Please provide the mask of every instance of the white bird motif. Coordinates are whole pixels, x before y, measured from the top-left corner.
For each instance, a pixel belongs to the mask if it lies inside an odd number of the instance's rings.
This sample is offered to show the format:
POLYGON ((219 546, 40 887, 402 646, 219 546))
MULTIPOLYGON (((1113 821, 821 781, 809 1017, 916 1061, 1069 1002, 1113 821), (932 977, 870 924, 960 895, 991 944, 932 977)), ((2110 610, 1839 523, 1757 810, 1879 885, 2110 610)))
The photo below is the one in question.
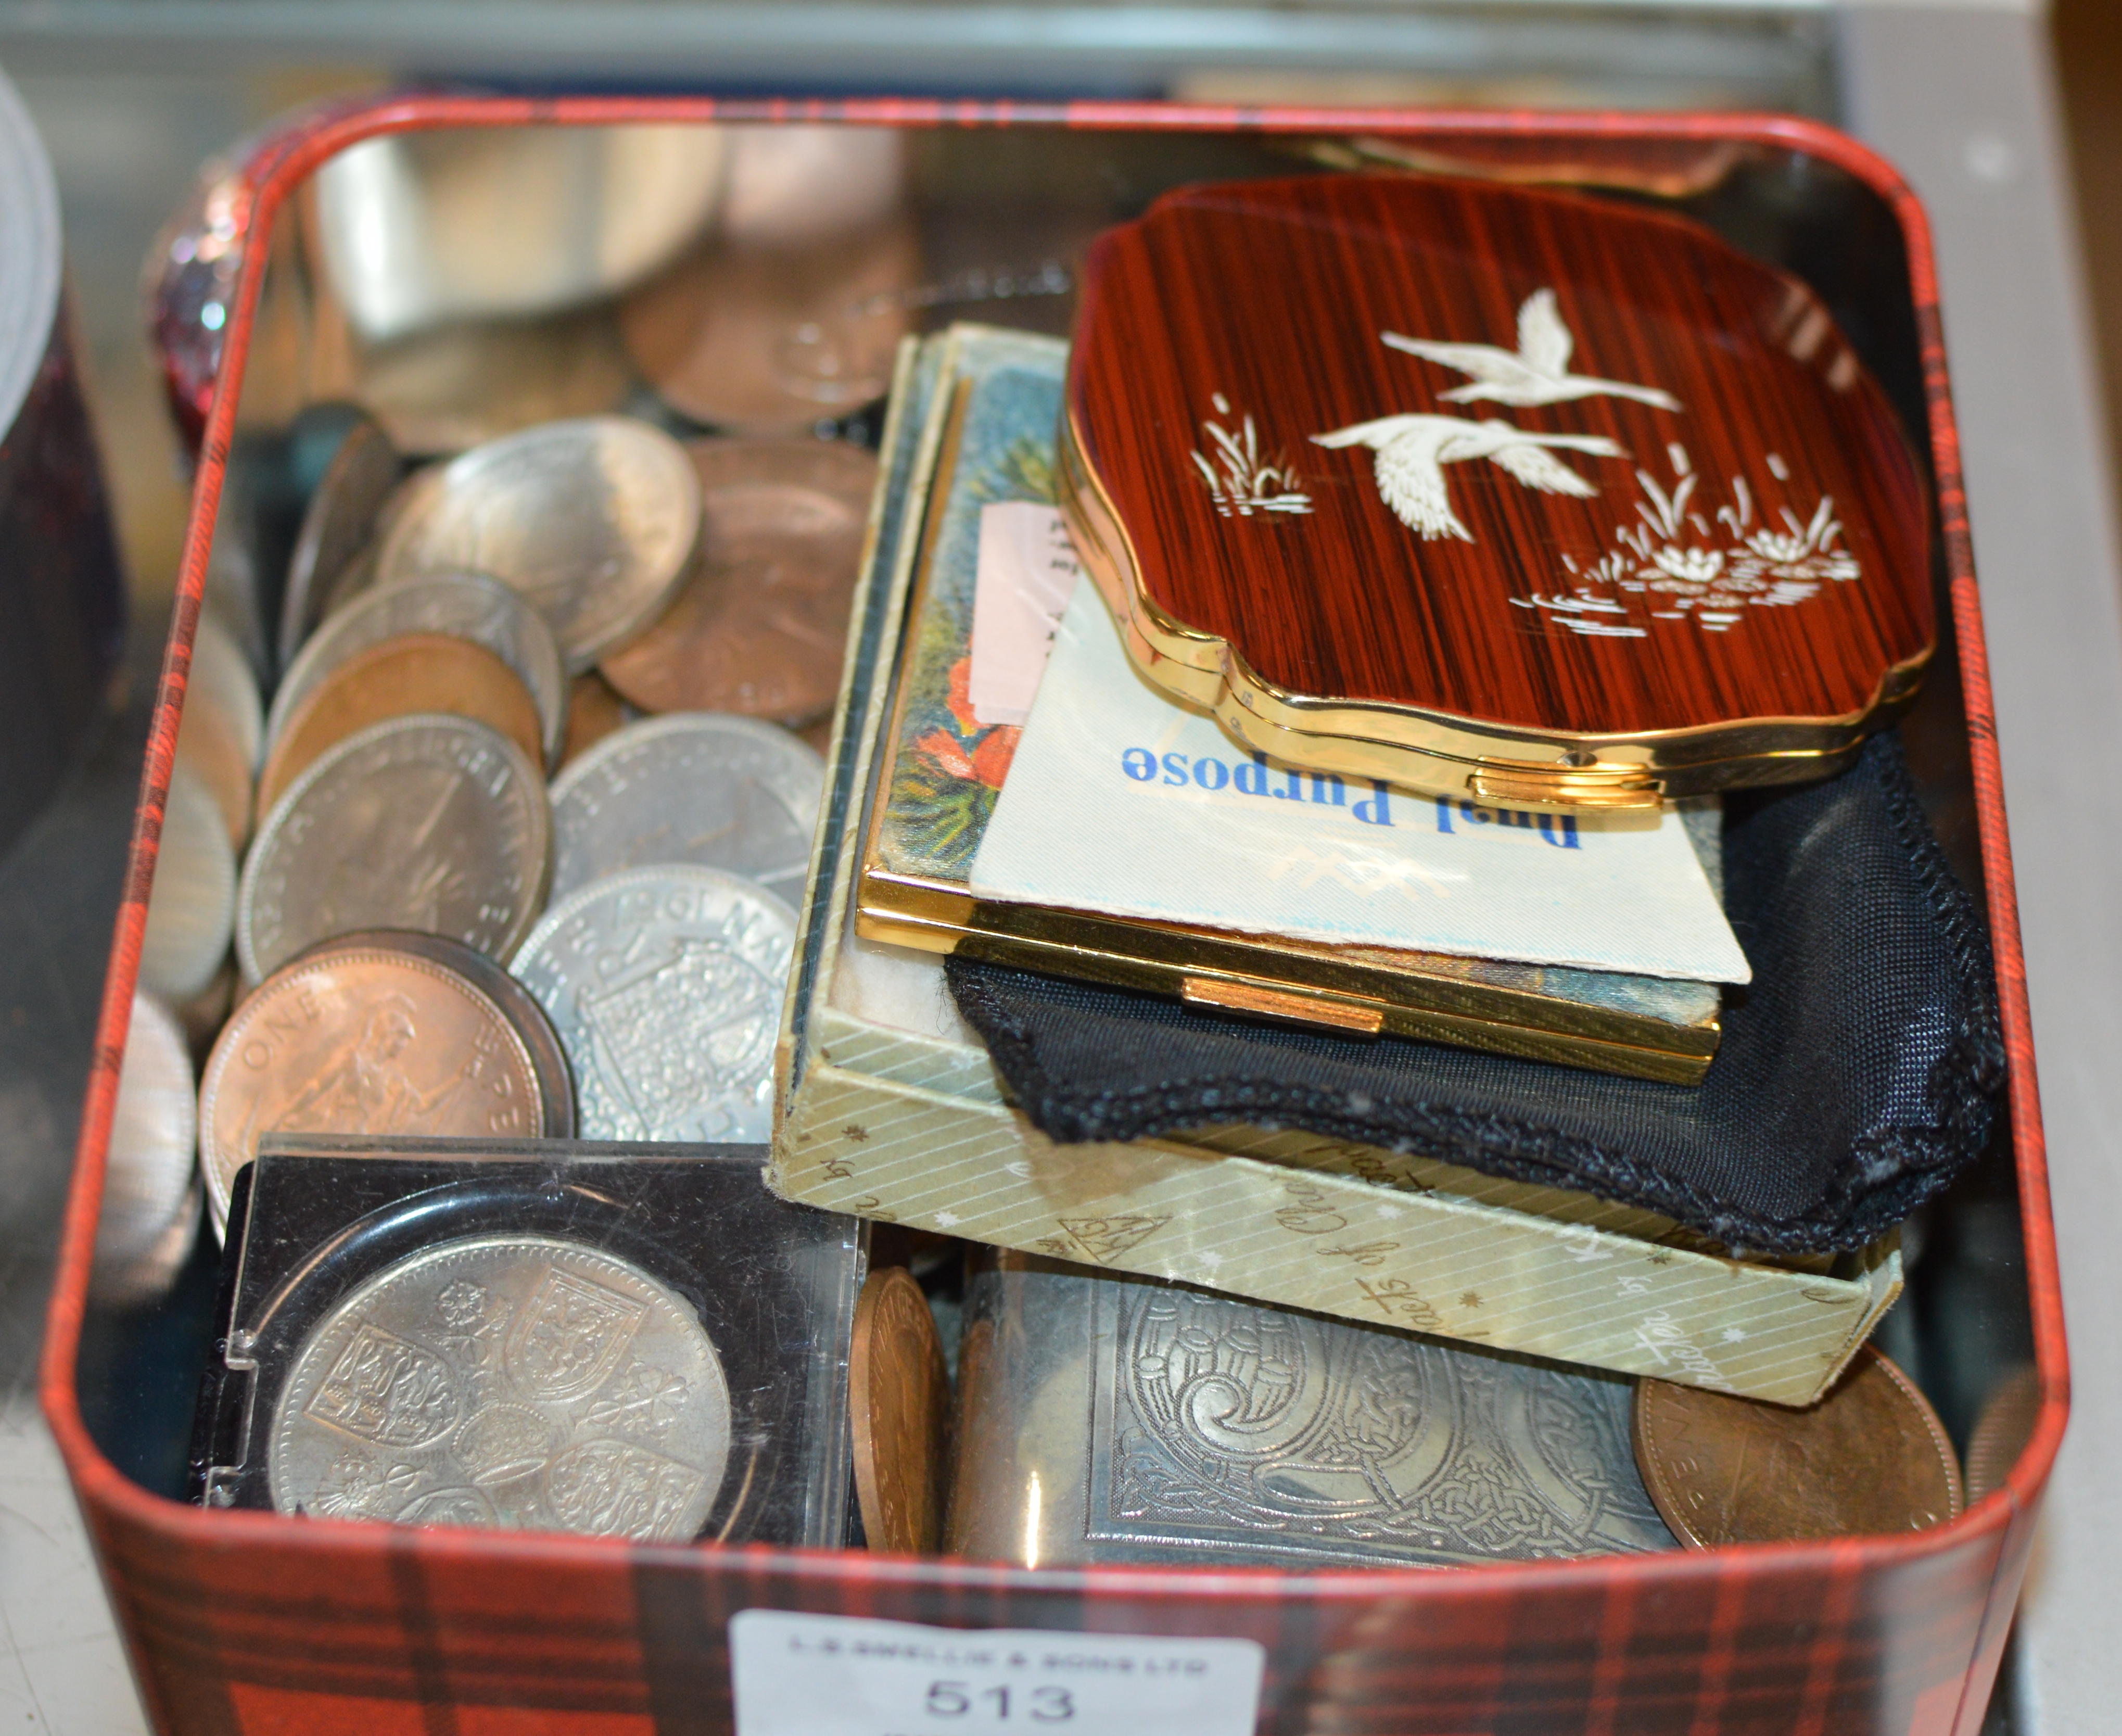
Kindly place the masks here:
POLYGON ((1468 402, 1487 399, 1514 407, 1543 405, 1597 395, 1616 395, 1675 412, 1683 408, 1677 399, 1659 389, 1568 372, 1574 339, 1559 312, 1554 290, 1545 287, 1527 297, 1517 316, 1518 348, 1516 353, 1489 344, 1442 342, 1410 338, 1391 331, 1380 334, 1385 344, 1468 374, 1472 382, 1440 395, 1447 401, 1468 402))
POLYGON ((1477 458, 1489 458, 1526 485, 1542 492, 1587 498, 1597 494, 1596 487, 1541 448, 1559 447, 1601 456, 1625 456, 1624 450, 1607 437, 1534 434, 1495 419, 1476 422, 1454 416, 1409 414, 1388 416, 1311 437, 1315 443, 1332 448, 1362 443, 1373 448, 1375 479, 1381 498, 1401 521, 1428 540, 1451 536, 1470 542, 1475 539, 1452 511, 1443 466, 1477 458))

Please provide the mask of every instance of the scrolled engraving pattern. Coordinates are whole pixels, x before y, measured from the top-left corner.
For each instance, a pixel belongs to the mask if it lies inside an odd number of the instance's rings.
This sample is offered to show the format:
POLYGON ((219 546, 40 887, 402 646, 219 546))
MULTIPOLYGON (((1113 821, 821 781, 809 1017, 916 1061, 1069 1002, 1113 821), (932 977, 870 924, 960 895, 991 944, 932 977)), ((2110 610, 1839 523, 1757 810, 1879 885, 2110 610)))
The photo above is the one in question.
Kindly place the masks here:
POLYGON ((1110 1299, 1097 1372, 1091 1535, 1148 1543, 1219 1542, 1306 1559, 1451 1561, 1561 1556, 1671 1546, 1635 1472, 1626 1433, 1627 1384, 1187 1292, 1129 1289, 1110 1299))

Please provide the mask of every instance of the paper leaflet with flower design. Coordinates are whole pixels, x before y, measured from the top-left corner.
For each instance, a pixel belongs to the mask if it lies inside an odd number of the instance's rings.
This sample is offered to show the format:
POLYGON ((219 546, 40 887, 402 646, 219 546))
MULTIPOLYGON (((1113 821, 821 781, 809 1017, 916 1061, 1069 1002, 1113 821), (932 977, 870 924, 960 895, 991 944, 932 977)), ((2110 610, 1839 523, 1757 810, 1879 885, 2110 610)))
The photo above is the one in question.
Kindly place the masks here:
POLYGON ((1051 341, 987 330, 961 333, 932 414, 954 420, 938 456, 918 594, 913 605, 886 805, 878 831, 880 862, 892 873, 965 881, 1021 732, 1017 725, 979 723, 970 699, 971 645, 982 506, 1007 501, 1053 503, 1052 431, 1059 412, 1066 351, 1051 341))

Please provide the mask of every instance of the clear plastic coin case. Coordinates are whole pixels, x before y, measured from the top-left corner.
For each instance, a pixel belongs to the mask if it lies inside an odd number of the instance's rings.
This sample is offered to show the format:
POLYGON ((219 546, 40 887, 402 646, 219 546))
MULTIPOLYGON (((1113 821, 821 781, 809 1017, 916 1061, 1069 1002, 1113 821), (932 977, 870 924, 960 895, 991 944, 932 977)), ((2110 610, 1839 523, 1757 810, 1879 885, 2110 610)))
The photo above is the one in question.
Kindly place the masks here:
POLYGON ((201 1504, 315 1516, 618 1536, 643 1542, 756 1542, 831 1548, 846 1542, 849 1522, 846 1361, 853 1308, 867 1263, 867 1228, 857 1220, 778 1200, 764 1186, 764 1147, 519 1144, 280 1135, 236 1181, 211 1354, 201 1386, 190 1458, 191 1496, 201 1504))

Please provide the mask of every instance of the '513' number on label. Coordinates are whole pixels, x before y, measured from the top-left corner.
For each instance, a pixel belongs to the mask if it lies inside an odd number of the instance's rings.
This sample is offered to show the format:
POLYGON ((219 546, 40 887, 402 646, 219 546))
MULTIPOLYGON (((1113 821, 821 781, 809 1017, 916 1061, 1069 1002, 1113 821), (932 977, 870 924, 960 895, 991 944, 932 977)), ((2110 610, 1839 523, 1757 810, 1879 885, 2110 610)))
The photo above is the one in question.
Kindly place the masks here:
POLYGON ((925 1711, 942 1720, 976 1717, 982 1721, 1003 1721, 1020 1719, 1036 1724, 1055 1724, 1073 1720, 1076 1710, 1069 1689, 1051 1685, 1014 1691, 1007 1685, 978 1689, 968 1682, 941 1681, 930 1684, 923 1702, 925 1711))

